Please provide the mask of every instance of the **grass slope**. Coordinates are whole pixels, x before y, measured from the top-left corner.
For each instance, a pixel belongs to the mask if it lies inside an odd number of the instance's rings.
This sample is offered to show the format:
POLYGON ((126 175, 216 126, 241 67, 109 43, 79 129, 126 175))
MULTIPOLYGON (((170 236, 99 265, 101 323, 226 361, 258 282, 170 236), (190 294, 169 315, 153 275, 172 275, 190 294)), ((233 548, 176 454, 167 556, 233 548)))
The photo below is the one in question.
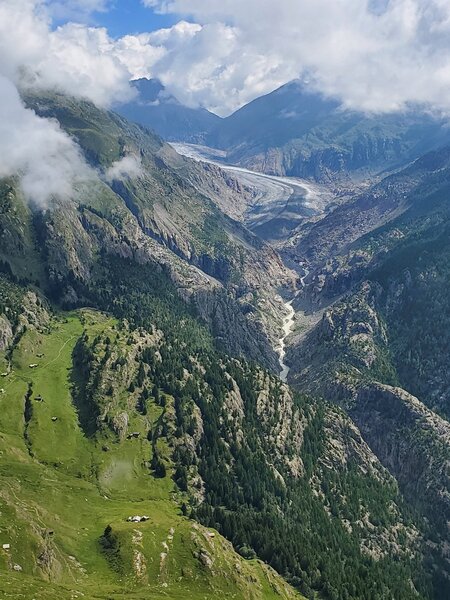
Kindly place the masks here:
MULTIPOLYGON (((1 378, 0 411, 0 598, 68 599, 84 598, 117 600, 123 598, 211 599, 215 598, 286 599, 299 597, 270 568, 258 561, 246 561, 236 554, 230 544, 216 533, 182 516, 179 506, 182 499, 171 478, 171 466, 163 447, 157 448, 167 463, 168 475, 159 479, 150 475, 151 443, 144 434, 148 427, 155 428, 162 409, 150 403, 148 414, 133 416, 129 430, 141 432, 140 438, 120 441, 105 434, 87 437, 81 428, 71 395, 72 357, 76 344, 84 330, 90 338, 100 334, 117 335, 116 322, 100 313, 86 310, 53 318, 47 332, 28 329, 12 353, 9 373, 1 378), (149 522, 129 523, 126 518, 134 514, 149 515, 149 522), (2 544, 11 544, 9 549, 2 549, 2 544)), ((9 367, 5 357, 1 359, 0 372, 8 373, 9 367)))

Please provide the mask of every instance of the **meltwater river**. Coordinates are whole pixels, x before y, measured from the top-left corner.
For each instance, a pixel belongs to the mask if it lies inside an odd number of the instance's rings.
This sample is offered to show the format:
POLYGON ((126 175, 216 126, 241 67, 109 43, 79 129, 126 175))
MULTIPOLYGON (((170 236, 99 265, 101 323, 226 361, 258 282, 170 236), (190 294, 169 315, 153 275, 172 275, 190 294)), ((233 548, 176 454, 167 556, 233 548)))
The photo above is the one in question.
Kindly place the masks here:
MULTIPOLYGON (((213 164, 233 174, 242 183, 253 188, 258 191, 255 201, 243 216, 247 225, 251 229, 255 229, 280 217, 280 211, 284 211, 285 219, 295 222, 297 218, 301 218, 304 211, 318 214, 324 210, 330 195, 323 187, 297 178, 273 176, 257 172, 238 166, 226 163, 225 152, 204 146, 182 143, 171 144, 178 153, 198 161, 213 164)), ((295 311, 293 307, 293 303, 300 290, 298 290, 292 299, 284 303, 287 314, 283 319, 282 334, 278 341, 277 351, 279 356, 280 374, 280 379, 286 383, 290 368, 284 361, 286 354, 286 340, 293 330, 295 319, 295 311)), ((300 279, 300 289, 304 287, 304 283, 309 271, 305 267, 304 274, 300 279)))

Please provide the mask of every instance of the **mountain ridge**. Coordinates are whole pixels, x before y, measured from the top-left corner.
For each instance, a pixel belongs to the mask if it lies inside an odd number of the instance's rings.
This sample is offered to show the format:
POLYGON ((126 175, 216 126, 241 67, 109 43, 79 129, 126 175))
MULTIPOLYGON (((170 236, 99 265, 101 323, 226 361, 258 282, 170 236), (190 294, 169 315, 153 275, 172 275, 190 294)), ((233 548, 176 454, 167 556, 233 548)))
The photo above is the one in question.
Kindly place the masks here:
MULTIPOLYGON (((446 526, 438 519, 449 510, 445 505, 448 487, 448 405, 447 340, 448 233, 450 178, 448 164, 449 148, 444 148, 426 155, 398 174, 389 177, 370 190, 338 208, 313 227, 330 233, 321 237, 325 241, 311 253, 311 274, 307 280, 303 296, 298 299, 299 323, 306 317, 314 322, 306 330, 295 335, 287 356, 292 384, 304 392, 315 392, 345 408, 352 417, 372 450, 396 478, 409 503, 426 518, 432 530, 429 561, 435 565, 435 594, 443 598, 447 592, 446 526), (378 216, 365 229, 364 210, 375 211, 378 216), (434 509, 440 504, 439 516, 434 509)), ((297 248, 308 254, 308 232, 302 245, 300 240, 297 248)))
POLYGON ((252 102, 218 124, 217 130, 211 134, 210 145, 226 148, 229 161, 268 174, 296 176, 331 182, 344 178, 362 178, 404 165, 428 151, 443 144, 449 140, 445 119, 431 116, 417 108, 403 113, 371 115, 343 109, 339 101, 326 98, 312 91, 302 82, 294 81, 252 102), (261 129, 258 123, 265 123, 261 129))

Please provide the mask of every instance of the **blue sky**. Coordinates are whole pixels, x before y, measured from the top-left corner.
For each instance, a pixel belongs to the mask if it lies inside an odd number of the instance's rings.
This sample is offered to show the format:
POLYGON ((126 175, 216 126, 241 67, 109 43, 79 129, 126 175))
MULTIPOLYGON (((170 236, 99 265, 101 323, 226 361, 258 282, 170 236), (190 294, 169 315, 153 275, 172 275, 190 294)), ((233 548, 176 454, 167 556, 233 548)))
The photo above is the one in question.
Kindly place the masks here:
POLYGON ((80 22, 94 27, 105 27, 108 31, 110 36, 116 39, 125 35, 132 35, 170 27, 180 20, 179 16, 168 14, 158 14, 153 10, 144 6, 141 0, 105 0, 105 2, 84 0, 44 0, 50 8, 50 13, 53 19, 52 24, 53 29, 70 21, 80 22), (95 11, 90 7, 94 5, 104 4, 107 9, 95 11))
POLYGON ((112 37, 116 38, 128 34, 133 34, 151 31, 166 27, 170 27, 180 19, 173 15, 157 15, 152 9, 144 7, 140 0, 116 0, 112 5, 108 12, 96 13, 93 17, 93 24, 106 27, 112 37))

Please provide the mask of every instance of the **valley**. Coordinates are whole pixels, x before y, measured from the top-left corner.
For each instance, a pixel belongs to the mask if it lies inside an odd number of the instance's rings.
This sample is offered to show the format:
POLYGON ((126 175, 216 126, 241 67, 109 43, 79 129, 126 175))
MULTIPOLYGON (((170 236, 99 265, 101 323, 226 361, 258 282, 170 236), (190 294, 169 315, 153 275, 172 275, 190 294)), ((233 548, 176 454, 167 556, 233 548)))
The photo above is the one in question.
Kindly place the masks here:
MULTIPOLYGON (((442 323, 443 313, 442 285, 447 286, 449 192, 450 186, 448 148, 434 151, 377 182, 360 182, 351 194, 347 185, 344 199, 332 200, 340 184, 318 185, 295 179, 256 173, 246 168, 227 164, 224 152, 184 145, 179 149, 197 160, 212 161, 257 190, 255 204, 247 207, 242 219, 251 229, 278 249, 285 262, 301 274, 294 297, 285 302, 281 336, 276 347, 279 354, 280 379, 306 394, 319 395, 345 409, 354 420, 371 449, 395 478, 408 504, 428 521, 432 531, 437 531, 434 548, 424 551, 424 562, 434 564, 437 571, 433 580, 431 597, 445 599, 449 589, 447 577, 436 575, 440 568, 447 572, 446 543, 448 528, 437 514, 430 514, 430 505, 441 505, 442 514, 450 514, 446 493, 440 491, 448 488, 448 460, 450 456, 450 440, 447 421, 439 421, 442 411, 448 416, 448 376, 438 376, 433 367, 425 371, 425 364, 441 362, 434 350, 443 344, 432 323, 424 335, 427 341, 414 341, 404 321, 414 330, 418 329, 419 309, 426 301, 437 306, 435 315, 442 323), (295 215, 289 213, 290 201, 300 203, 301 210, 295 215), (285 215, 293 229, 279 226, 285 215), (424 430, 429 428, 431 438, 425 443, 424 430), (425 292, 424 281, 434 290, 432 294, 425 292), (426 346, 432 360, 421 354, 426 346), (420 376, 411 366, 420 364, 420 376), (422 487, 425 481, 430 485, 426 494, 422 487), (394 457, 397 452, 404 457, 400 462, 394 457), (436 414, 427 413, 428 409, 438 409, 436 414), (305 213, 310 200, 311 214, 305 213), (256 215, 263 215, 258 223, 256 215)), ((448 359, 448 348, 442 352, 448 359)), ((430 534, 423 531, 424 540, 430 534)))
MULTIPOLYGON (((227 163, 225 153, 219 150, 193 144, 179 143, 171 143, 172 147, 182 155, 199 162, 210 164, 220 167, 223 171, 231 173, 241 184, 252 190, 253 196, 251 203, 247 206, 243 206, 242 222, 254 233, 272 244, 275 248, 289 240, 290 233, 296 229, 300 224, 312 219, 320 219, 334 196, 328 187, 294 178, 272 176, 227 163)), ((290 368, 285 362, 287 339, 293 330, 296 312, 292 305, 300 290, 296 290, 294 298, 282 304, 286 313, 282 322, 282 334, 275 348, 279 355, 280 379, 286 383, 290 368)), ((303 274, 298 280, 300 289, 304 287, 309 269, 303 265, 303 274)))
POLYGON ((262 172, 253 171, 240 166, 227 164, 225 152, 199 145, 182 143, 171 143, 176 151, 183 155, 200 162, 204 162, 215 165, 232 174, 240 183, 253 191, 253 196, 248 204, 242 206, 242 221, 249 229, 260 237, 276 245, 283 242, 296 227, 307 220, 314 218, 324 213, 327 207, 333 200, 333 195, 327 186, 293 177, 285 177, 268 175, 262 172))
POLYGON ((0 456, 0 592, 7 598, 73 598, 114 599, 131 598, 279 600, 447 600, 450 576, 448 553, 450 435, 448 423, 448 325, 450 150, 435 150, 391 174, 387 156, 385 173, 351 184, 354 171, 329 175, 330 158, 316 177, 278 175, 269 163, 228 164, 238 155, 187 142, 168 144, 151 132, 91 103, 54 91, 24 94, 26 105, 42 118, 53 117, 78 144, 89 165, 91 179, 75 189, 70 199, 54 198, 44 211, 28 203, 17 176, 0 180, 0 456), (124 174, 116 167, 134 159, 140 167, 124 174))
MULTIPOLYGON (((325 215, 327 210, 335 201, 335 194, 329 186, 291 177, 273 176, 226 163, 226 152, 204 146, 184 143, 171 143, 172 147, 182 155, 201 163, 212 164, 229 173, 244 186, 252 190, 253 196, 249 204, 242 203, 242 221, 251 231, 271 244, 274 248, 285 249, 289 256, 289 249, 295 242, 296 236, 291 236, 302 224, 319 222, 325 215)), ((310 271, 305 262, 297 257, 295 261, 289 261, 289 266, 294 264, 300 273, 294 297, 283 303, 282 334, 275 346, 279 356, 280 378, 283 382, 287 381, 290 368, 285 361, 287 350, 287 341, 294 328, 296 317, 295 302, 305 286, 305 281, 310 271)), ((318 317, 313 313, 303 317, 303 335, 317 322, 318 317)))
POLYGON ((0 600, 450 600, 450 2, 443 0, 374 0, 349 2, 329 0, 0 0, 0 600))

